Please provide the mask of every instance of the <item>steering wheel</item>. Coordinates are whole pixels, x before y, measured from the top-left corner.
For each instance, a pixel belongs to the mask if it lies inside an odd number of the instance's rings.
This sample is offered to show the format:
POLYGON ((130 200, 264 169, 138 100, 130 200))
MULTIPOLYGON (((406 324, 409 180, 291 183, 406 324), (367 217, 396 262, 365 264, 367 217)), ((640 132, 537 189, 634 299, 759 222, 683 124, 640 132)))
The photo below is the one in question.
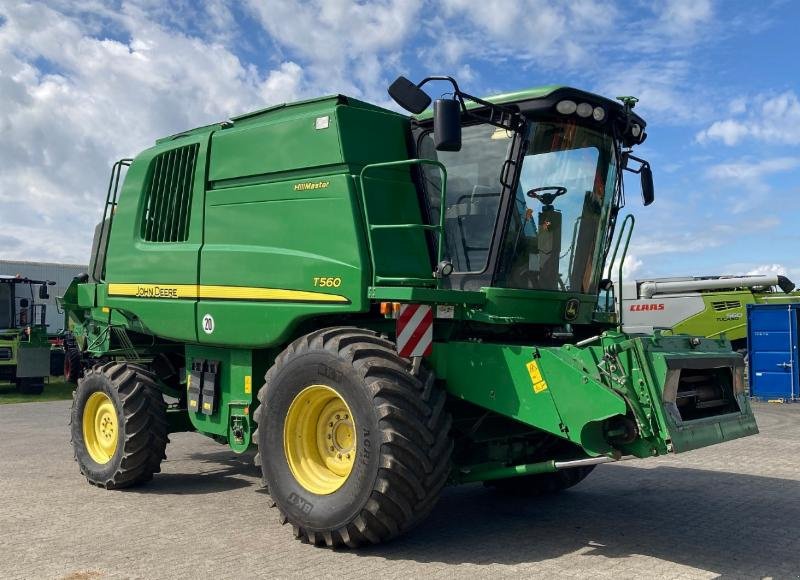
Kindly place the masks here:
POLYGON ((560 186, 544 186, 530 189, 526 195, 531 198, 539 200, 545 205, 551 205, 556 198, 567 193, 567 188, 560 186), (541 192, 548 192, 546 193, 539 193, 541 192))

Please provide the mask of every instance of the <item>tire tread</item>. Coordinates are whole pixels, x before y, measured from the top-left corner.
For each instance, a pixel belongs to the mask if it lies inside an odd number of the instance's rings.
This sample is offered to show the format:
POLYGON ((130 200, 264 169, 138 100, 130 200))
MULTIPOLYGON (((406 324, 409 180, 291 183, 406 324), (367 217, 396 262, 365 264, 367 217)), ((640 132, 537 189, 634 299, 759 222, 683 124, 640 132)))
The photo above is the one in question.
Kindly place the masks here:
MULTIPOLYGON (((378 411, 381 440, 378 473, 368 500, 351 521, 336 529, 321 532, 304 528, 299 522, 294 522, 278 507, 280 523, 292 525, 297 538, 310 544, 353 548, 383 542, 407 531, 425 518, 433 508, 450 472, 450 460, 453 444, 449 434, 451 418, 445 407, 446 392, 435 386, 434 374, 423 366, 416 377, 411 374, 412 362, 397 355, 394 343, 375 331, 354 327, 336 327, 317 330, 297 339, 278 355, 273 366, 266 372, 264 384, 258 392, 259 407, 254 414, 254 421, 259 422, 265 418, 262 408, 266 403, 268 391, 277 371, 296 355, 313 350, 325 350, 350 363, 362 380, 378 411)), ((262 470, 267 462, 262 459, 262 470)))

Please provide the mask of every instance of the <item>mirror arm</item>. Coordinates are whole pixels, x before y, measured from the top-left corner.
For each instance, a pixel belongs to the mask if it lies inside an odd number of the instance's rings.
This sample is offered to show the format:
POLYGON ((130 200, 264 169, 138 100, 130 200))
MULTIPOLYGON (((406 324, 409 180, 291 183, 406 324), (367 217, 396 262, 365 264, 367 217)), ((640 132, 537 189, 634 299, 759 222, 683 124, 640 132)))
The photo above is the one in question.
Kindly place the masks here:
POLYGON ((624 170, 632 173, 637 174, 641 173, 642 168, 646 165, 649 165, 649 162, 641 158, 636 157, 629 152, 624 153, 626 160, 624 170), (641 165, 636 169, 629 168, 627 165, 627 159, 632 159, 641 165))
POLYGON ((454 92, 454 97, 459 101, 463 114, 468 117, 483 121, 494 126, 515 131, 519 129, 524 123, 524 118, 518 111, 513 108, 494 104, 464 92, 460 90, 455 79, 449 76, 437 76, 426 77, 416 85, 419 88, 431 81, 443 81, 448 82, 453 86, 454 92), (488 119, 474 113, 468 110, 466 105, 465 98, 488 109, 490 113, 488 119))

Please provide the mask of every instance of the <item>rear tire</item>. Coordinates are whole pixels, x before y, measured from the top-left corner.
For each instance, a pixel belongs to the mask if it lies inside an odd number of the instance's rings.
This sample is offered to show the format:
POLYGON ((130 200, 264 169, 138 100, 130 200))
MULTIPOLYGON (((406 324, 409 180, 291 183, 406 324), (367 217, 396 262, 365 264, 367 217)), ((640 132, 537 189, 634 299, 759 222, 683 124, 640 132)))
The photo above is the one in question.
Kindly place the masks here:
POLYGON ((289 345, 270 368, 258 396, 260 403, 254 417, 259 426, 257 436, 263 477, 283 524, 292 524, 297 539, 316 545, 357 547, 386 541, 412 528, 431 511, 449 474, 452 443, 449 434, 451 419, 445 408, 445 393, 435 386, 434 374, 423 368, 417 376, 412 375, 409 361, 398 356, 394 344, 372 331, 356 328, 331 328, 310 333, 289 345), (328 445, 331 440, 344 454, 353 453, 351 467, 336 458, 336 450, 326 457, 328 445), (345 435, 340 443, 337 419, 350 421, 342 430, 345 435), (331 407, 335 416, 329 422, 323 412, 331 407), (303 467, 310 462, 316 466, 310 471, 303 467), (325 465, 332 466, 328 474, 325 465))
POLYGON ((44 377, 28 377, 24 378, 17 378, 16 381, 17 390, 22 394, 31 395, 38 395, 42 393, 44 389, 44 377))
POLYGON ((484 482, 486 486, 494 488, 497 492, 519 496, 535 496, 559 493, 580 483, 592 472, 595 466, 576 467, 550 473, 522 476, 484 482))
POLYGON ((77 384, 78 380, 83 376, 82 357, 81 353, 79 350, 72 348, 68 348, 65 353, 63 372, 65 380, 67 383, 77 384))
POLYGON ((73 402, 70 421, 71 439, 75 457, 81 472, 91 484, 108 489, 126 488, 149 481, 160 469, 161 460, 166 458, 165 449, 168 442, 168 428, 165 402, 151 375, 141 367, 124 363, 111 362, 88 370, 80 380, 73 394, 73 402))

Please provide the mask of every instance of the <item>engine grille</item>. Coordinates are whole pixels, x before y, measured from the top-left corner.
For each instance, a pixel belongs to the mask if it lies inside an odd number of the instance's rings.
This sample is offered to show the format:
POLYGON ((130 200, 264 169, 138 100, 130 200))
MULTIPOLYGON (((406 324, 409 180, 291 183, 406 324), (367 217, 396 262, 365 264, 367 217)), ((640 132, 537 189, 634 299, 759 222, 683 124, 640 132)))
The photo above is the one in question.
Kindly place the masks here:
POLYGON ((721 311, 733 309, 737 309, 741 307, 741 302, 737 301, 717 301, 712 303, 712 305, 715 311, 721 311))

